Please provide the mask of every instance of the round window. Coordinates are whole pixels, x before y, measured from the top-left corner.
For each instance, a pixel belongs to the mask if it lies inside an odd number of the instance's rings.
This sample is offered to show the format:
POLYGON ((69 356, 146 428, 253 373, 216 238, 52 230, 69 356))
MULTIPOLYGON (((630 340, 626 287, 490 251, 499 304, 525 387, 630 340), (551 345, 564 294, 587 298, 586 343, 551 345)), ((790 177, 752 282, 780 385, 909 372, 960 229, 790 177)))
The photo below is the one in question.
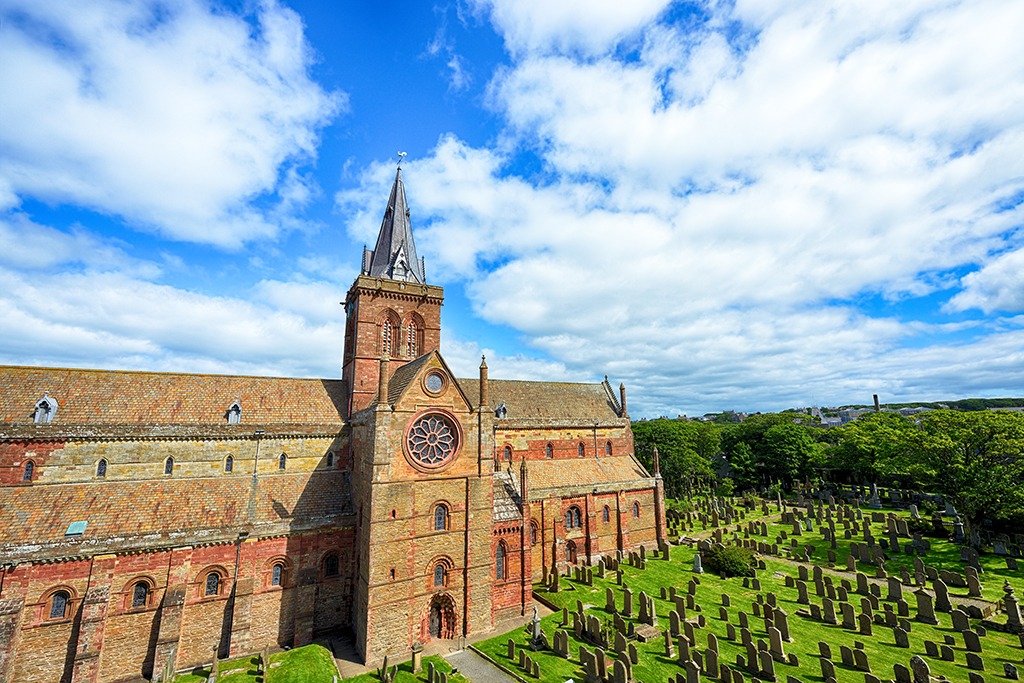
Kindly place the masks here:
POLYGON ((460 430, 453 420, 445 415, 437 413, 429 413, 417 419, 407 431, 406 440, 407 451, 414 465, 427 469, 438 469, 450 463, 457 453, 460 443, 460 430))
POLYGON ((439 373, 434 372, 427 375, 425 379, 425 385, 427 390, 433 393, 438 393, 444 388, 444 377, 439 373))

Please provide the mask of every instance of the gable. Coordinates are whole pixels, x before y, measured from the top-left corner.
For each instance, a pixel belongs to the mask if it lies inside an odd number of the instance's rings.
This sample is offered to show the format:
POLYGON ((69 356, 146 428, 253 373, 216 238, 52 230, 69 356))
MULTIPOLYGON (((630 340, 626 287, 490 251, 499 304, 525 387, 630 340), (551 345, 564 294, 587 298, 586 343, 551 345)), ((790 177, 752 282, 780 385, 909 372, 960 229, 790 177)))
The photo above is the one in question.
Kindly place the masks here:
POLYGON ((388 403, 396 409, 403 408, 412 409, 427 404, 449 406, 461 411, 469 411, 473 406, 460 383, 455 377, 438 351, 434 350, 400 367, 392 374, 388 384, 388 403), (443 387, 436 393, 431 391, 426 380, 428 376, 435 373, 443 377, 443 387))

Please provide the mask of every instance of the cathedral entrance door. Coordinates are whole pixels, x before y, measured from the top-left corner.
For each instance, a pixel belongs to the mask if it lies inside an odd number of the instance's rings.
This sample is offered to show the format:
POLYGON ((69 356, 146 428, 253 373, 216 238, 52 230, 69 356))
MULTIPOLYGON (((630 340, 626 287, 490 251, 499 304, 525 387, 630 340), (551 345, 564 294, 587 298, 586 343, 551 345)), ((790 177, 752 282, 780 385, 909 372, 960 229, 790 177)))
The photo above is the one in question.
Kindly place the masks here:
POLYGON ((436 638, 440 637, 441 629, 441 608, 436 600, 431 602, 429 621, 429 633, 432 638, 436 638))
POLYGON ((455 637, 455 605, 451 597, 447 595, 437 595, 431 600, 428 619, 428 633, 431 638, 449 639, 455 637))

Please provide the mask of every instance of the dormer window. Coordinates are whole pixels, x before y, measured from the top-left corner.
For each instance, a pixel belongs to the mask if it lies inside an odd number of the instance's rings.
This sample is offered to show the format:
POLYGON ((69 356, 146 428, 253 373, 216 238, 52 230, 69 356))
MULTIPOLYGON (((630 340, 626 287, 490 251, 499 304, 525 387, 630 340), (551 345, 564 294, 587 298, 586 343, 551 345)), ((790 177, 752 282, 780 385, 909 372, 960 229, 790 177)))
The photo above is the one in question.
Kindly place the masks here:
POLYGON ((242 409, 239 402, 237 400, 227 409, 227 420, 228 424, 236 424, 240 423, 242 409))
POLYGON ((507 417, 507 408, 503 400, 502 403, 496 408, 495 413, 495 417, 500 418, 498 419, 503 419, 507 417))
POLYGON ((47 424, 51 422, 55 414, 58 407, 58 403, 55 399, 48 397, 48 393, 44 393, 44 397, 35 404, 34 417, 34 423, 47 424))

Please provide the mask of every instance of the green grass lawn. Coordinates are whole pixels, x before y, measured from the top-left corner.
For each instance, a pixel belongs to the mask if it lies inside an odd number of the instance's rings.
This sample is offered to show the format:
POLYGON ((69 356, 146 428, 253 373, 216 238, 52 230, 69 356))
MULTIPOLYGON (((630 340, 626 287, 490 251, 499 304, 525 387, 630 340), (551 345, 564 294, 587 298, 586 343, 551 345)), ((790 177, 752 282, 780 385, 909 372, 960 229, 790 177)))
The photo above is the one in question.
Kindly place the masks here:
MULTIPOLYGON (((330 651, 320 645, 315 644, 271 655, 271 667, 267 683, 332 683, 337 672, 330 651)), ((263 683, 263 677, 257 675, 258 656, 222 661, 219 669, 221 674, 216 683, 263 683), (232 671, 237 672, 224 675, 232 671)), ((204 683, 211 673, 210 668, 198 672, 182 675, 175 678, 175 683, 204 683)))
MULTIPOLYGON (((436 671, 450 674, 448 679, 450 683, 465 683, 465 678, 459 674, 450 675, 452 670, 449 664, 439 656, 425 657, 423 661, 423 671, 417 674, 413 674, 411 661, 399 664, 396 676, 395 683, 422 683, 427 681, 428 663, 433 663, 436 671)), ((379 679, 377 672, 374 671, 344 680, 344 683, 378 683, 379 679)), ((271 683, 275 683, 272 679, 271 683)))
MULTIPOLYGON (((818 640, 829 643, 839 683, 862 683, 864 673, 841 664, 839 645, 854 647, 855 641, 863 642, 874 674, 886 681, 894 677, 893 664, 900 663, 908 667, 912 655, 926 657, 934 677, 943 676, 952 681, 968 680, 962 636, 952 631, 950 615, 939 613, 940 625, 930 626, 911 620, 910 649, 896 648, 891 628, 875 624, 871 636, 798 616, 797 590, 785 587, 785 575, 798 576, 796 566, 766 556, 767 569, 758 572, 763 595, 770 591, 777 596, 778 603, 789 615, 790 632, 794 642, 785 644, 786 653, 797 654, 799 666, 776 663, 776 675, 782 682, 789 674, 806 682, 823 680, 818 659, 818 640), (924 640, 931 640, 941 645, 948 634, 956 638, 954 663, 925 656, 924 640)), ((706 648, 708 632, 718 636, 721 663, 734 665, 737 655, 747 654, 739 641, 731 642, 726 638, 726 623, 718 618, 724 592, 732 598, 727 616, 736 625, 738 611, 746 611, 754 641, 768 638, 762 620, 753 616, 752 603, 758 592, 743 588, 741 578, 723 579, 703 573, 695 596, 707 620, 706 628, 697 630, 697 650, 706 648)), ((660 587, 675 586, 680 593, 686 591, 695 550, 674 546, 671 563, 651 558, 644 572, 623 564, 624 580, 635 593, 643 591, 654 597, 660 629, 668 629, 668 613, 675 605, 660 599, 660 587)), ((577 599, 592 606, 587 611, 609 621, 612 615, 605 611, 605 589, 612 586, 621 609, 622 591, 615 583, 614 572, 605 579, 595 578, 593 588, 570 580, 562 580, 563 592, 542 594, 554 604, 574 610, 577 599)), ((650 683, 661 682, 684 670, 664 655, 663 638, 637 644, 641 660, 633 669, 635 680, 650 683)), ((990 630, 982 642, 987 676, 1002 678, 1002 662, 1011 662, 1024 669, 1024 654, 1017 637, 990 630)), ((541 666, 542 680, 559 683, 571 678, 580 681, 583 673, 579 663, 579 646, 594 647, 575 640, 569 623, 570 660, 555 657, 552 652, 529 653, 541 666)), ((1020 572, 1008 572, 1002 558, 983 554, 981 564, 986 570, 982 578, 986 599, 1001 597, 1003 578, 1009 578, 1019 597, 1024 594, 1024 578, 1020 572)), ((507 656, 508 638, 525 647, 529 637, 522 629, 481 642, 476 647, 521 675, 525 674, 507 656)), ((958 548, 946 540, 932 539, 932 552, 924 560, 926 564, 962 572, 958 548)), ((827 546, 817 529, 797 539, 818 546, 812 560, 827 566, 827 546)), ((561 621, 560 612, 542 619, 542 626, 551 641, 561 621)), ((845 553, 850 541, 838 540, 836 568, 845 570, 845 553)), ((792 531, 792 525, 769 524, 770 542, 781 530, 792 531)), ((889 563, 890 575, 904 557, 912 570, 912 557, 900 555, 889 563)), ((966 589, 950 588, 950 597, 955 606, 958 597, 966 597, 966 589)), ((872 527, 876 540, 883 537, 884 525, 876 523, 872 527)), ((912 618, 916 613, 916 603, 905 586, 912 618)), ((858 568, 873 578, 876 568, 862 565, 858 568)), ((859 595, 851 594, 850 600, 859 614, 859 595)), ((811 584, 811 599, 821 604, 811 584)), ((765 521, 780 517, 774 511, 765 521)), ((539 584, 534 589, 538 592, 547 590, 539 584)), ((752 676, 744 670, 747 681, 752 676)))

